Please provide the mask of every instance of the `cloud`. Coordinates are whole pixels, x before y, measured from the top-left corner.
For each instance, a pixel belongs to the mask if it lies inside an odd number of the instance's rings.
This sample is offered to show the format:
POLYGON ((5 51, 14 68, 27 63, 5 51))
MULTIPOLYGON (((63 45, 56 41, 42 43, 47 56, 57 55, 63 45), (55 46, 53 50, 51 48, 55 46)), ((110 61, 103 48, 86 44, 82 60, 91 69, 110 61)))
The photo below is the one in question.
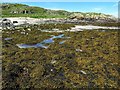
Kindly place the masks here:
POLYGON ((95 8, 92 10, 97 11, 101 11, 103 9, 101 8, 95 8))
POLYGON ((59 10, 63 10, 71 12, 72 10, 60 8, 56 8, 52 7, 50 8, 46 8, 44 9, 56 10, 56 11, 59 10))
POLYGON ((112 14, 113 16, 118 17, 118 15, 119 17, 118 12, 116 12, 112 14))
POLYGON ((116 3, 112 5, 114 6, 112 7, 118 7, 118 3, 116 3))
POLYGON ((111 13, 107 13, 107 14, 112 15, 117 18, 119 16, 120 16, 119 14, 118 16, 118 12, 114 12, 114 14, 112 11, 111 13))
POLYGON ((62 10, 64 9, 58 8, 47 8, 45 9, 56 10, 62 10))

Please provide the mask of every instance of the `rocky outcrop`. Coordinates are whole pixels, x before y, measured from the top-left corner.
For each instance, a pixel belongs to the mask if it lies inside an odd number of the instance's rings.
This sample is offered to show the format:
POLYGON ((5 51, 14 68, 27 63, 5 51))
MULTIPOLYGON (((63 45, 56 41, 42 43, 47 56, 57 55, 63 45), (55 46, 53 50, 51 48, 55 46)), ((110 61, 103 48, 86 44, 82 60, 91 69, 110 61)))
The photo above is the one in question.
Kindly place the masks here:
POLYGON ((7 19, 2 19, 0 23, 0 27, 2 27, 2 29, 9 29, 13 28, 13 22, 12 24, 11 20, 7 19))
POLYGON ((98 13, 74 13, 70 15, 69 18, 71 19, 84 20, 88 21, 95 20, 101 20, 106 21, 104 20, 111 21, 115 21, 117 19, 111 15, 109 15, 98 13))

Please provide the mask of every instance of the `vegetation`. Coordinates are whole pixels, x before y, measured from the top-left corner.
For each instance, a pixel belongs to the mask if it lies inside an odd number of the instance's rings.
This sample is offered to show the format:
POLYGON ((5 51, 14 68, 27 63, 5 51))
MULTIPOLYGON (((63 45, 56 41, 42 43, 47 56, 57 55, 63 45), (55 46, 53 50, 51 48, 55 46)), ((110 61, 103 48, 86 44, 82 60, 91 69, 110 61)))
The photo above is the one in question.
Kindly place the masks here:
POLYGON ((46 9, 39 7, 34 7, 22 4, 9 4, 11 3, 4 4, 4 2, 1 6, 2 10, 2 17, 24 17, 39 18, 64 18, 71 13, 68 13, 70 12, 59 10, 57 11, 46 9))
POLYGON ((75 25, 71 25, 69 24, 67 25, 63 24, 51 25, 47 24, 49 25, 42 25, 38 26, 36 25, 22 28, 13 30, 4 30, 2 34, 3 39, 2 51, 3 59, 2 64, 3 82, 3 88, 58 88, 111 88, 116 88, 120 89, 119 85, 120 77, 119 79, 120 70, 118 56, 118 31, 116 30, 105 30, 107 31, 99 30, 87 30, 80 32, 61 32, 63 33, 53 32, 50 33, 46 32, 41 32, 40 28, 41 29, 54 28, 58 28, 63 30, 75 25), (29 44, 33 44, 38 43, 46 39, 51 37, 51 35, 58 35, 61 34, 66 34, 64 35, 72 38, 65 39, 63 38, 59 39, 55 39, 54 43, 50 44, 48 49, 37 48, 33 48, 21 49, 16 46, 16 44, 26 43, 29 44), (59 44, 59 42, 65 40, 67 41, 63 44, 59 44), (6 38, 13 38, 10 40, 4 40, 6 38), (25 31, 25 34, 20 33, 25 31))
MULTIPOLYGON (((0 51, 1 49, 0 54, 0 81, 2 81, 2 33, 0 31, 0 40, 1 38, 0 43, 0 51)), ((0 82, 0 89, 2 89, 2 82, 0 82)))
POLYGON ((39 18, 70 18, 75 19, 73 18, 82 19, 106 19, 104 20, 109 19, 114 19, 112 20, 116 19, 111 15, 107 15, 102 13, 88 12, 90 13, 75 12, 70 12, 63 10, 55 10, 45 9, 40 7, 30 6, 27 5, 14 3, 15 4, 8 3, 4 3, 1 5, 2 11, 2 15, 0 16, 5 17, 24 17, 39 18))
POLYGON ((42 30, 47 29, 52 30, 50 29, 55 29, 66 30, 72 28, 70 27, 75 27, 75 25, 73 24, 41 24, 36 26, 38 27, 38 28, 42 30))

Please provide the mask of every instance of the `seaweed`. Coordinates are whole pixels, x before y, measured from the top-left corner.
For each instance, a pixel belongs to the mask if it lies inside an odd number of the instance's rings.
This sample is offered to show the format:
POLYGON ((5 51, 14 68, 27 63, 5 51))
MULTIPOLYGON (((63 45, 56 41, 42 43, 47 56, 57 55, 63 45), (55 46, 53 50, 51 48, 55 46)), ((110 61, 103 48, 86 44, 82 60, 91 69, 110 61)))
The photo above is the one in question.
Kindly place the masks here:
POLYGON ((100 31, 102 30, 85 30, 81 32, 71 32, 67 31, 61 33, 59 32, 42 32, 42 29, 50 29, 57 28, 63 30, 74 25, 62 24, 58 24, 54 25, 52 24, 48 25, 44 24, 46 25, 35 25, 24 28, 17 29, 13 30, 4 30, 2 40, 3 44, 2 45, 2 60, 3 88, 11 88, 9 87, 18 88, 72 88, 120 88, 119 81, 120 80, 119 76, 120 68, 119 70, 118 49, 118 31, 112 30, 108 30, 105 32, 100 31), (64 34, 65 37, 72 37, 70 38, 62 38, 54 39, 55 42, 51 44, 50 45, 47 49, 39 48, 18 48, 15 44, 22 43, 31 44, 35 44, 53 36, 57 36, 61 34, 64 34), (59 44, 59 42, 63 41, 66 40, 66 42, 62 44, 59 44), (4 40, 4 38, 8 38, 8 37, 13 39, 9 40, 4 40), (25 32, 25 34, 21 34, 21 32, 25 32))

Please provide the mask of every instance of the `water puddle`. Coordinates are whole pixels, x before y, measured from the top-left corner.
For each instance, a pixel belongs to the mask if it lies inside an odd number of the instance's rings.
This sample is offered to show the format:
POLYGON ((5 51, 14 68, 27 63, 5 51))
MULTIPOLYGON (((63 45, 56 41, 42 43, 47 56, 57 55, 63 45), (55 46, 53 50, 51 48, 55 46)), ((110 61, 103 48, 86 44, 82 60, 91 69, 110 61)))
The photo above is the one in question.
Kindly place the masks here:
POLYGON ((12 40, 12 38, 5 38, 4 40, 8 41, 6 40, 12 40))
POLYGON ((62 35, 54 36, 53 35, 52 39, 58 38, 56 39, 61 38, 65 38, 63 37, 64 35, 65 34, 60 34, 62 35))
MULTIPOLYGON (((68 37, 63 37, 64 35, 65 34, 61 34, 57 36, 52 36, 52 38, 46 39, 39 43, 33 45, 25 44, 15 44, 20 48, 43 48, 47 49, 49 46, 44 45, 47 44, 49 44, 54 43, 54 39, 63 38, 67 38, 68 37)), ((66 41, 62 41, 60 42, 58 43, 61 44, 62 44, 66 41)))
POLYGON ((41 42, 43 44, 45 44, 54 43, 54 42, 53 38, 49 38, 51 39, 47 39, 41 42))
POLYGON ((59 44, 63 44, 67 41, 62 41, 60 42, 59 43, 59 44))
POLYGON ((30 45, 26 44, 18 44, 16 45, 20 48, 45 48, 45 49, 49 47, 47 46, 45 46, 41 44, 30 45))

